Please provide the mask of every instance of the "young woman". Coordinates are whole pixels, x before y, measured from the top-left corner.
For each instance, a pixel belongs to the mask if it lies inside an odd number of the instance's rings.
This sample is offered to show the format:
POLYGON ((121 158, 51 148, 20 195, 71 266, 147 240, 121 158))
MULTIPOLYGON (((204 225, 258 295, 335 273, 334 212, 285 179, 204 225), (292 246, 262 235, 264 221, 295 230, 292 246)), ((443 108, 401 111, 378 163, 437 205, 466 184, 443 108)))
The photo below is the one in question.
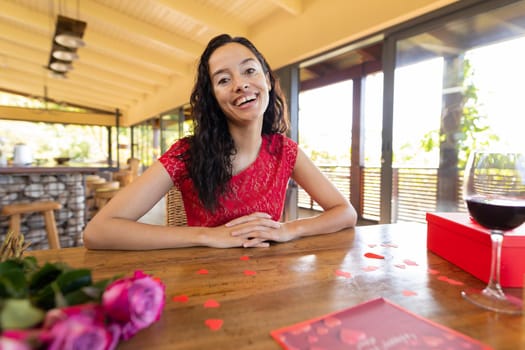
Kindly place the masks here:
POLYGON ((156 249, 193 246, 226 247, 268 247, 271 242, 284 242, 310 235, 331 233, 356 224, 357 214, 353 207, 293 141, 283 134, 288 128, 285 100, 275 77, 266 60, 249 40, 238 37, 234 38, 224 34, 211 40, 200 58, 197 80, 190 98, 195 127, 193 136, 179 140, 136 180, 121 190, 88 224, 83 235, 85 246, 90 249, 156 249), (168 227, 141 223, 136 221, 154 206, 169 190, 173 185, 181 190, 188 221, 188 227, 168 227), (279 222, 283 210, 287 183, 291 177, 325 210, 317 216, 285 222, 279 222))

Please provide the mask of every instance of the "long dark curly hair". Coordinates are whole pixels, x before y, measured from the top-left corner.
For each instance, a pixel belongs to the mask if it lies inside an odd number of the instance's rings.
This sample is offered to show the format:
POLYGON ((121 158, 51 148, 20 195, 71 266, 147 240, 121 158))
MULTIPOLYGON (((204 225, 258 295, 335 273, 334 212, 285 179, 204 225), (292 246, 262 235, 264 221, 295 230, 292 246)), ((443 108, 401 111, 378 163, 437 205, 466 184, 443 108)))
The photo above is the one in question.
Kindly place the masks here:
POLYGON ((265 58, 248 39, 241 37, 232 37, 226 33, 212 38, 200 58, 198 66, 197 78, 192 91, 190 101, 194 126, 194 134, 188 138, 189 146, 188 151, 183 157, 190 178, 204 207, 208 210, 213 211, 218 207, 218 197, 228 191, 227 184, 232 176, 232 157, 236 152, 234 142, 229 131, 225 115, 221 109, 214 95, 209 69, 209 58, 217 48, 229 43, 238 43, 246 47, 253 53, 260 63, 264 71, 269 77, 271 88, 269 92, 269 103, 263 118, 262 135, 266 134, 285 133, 288 128, 287 110, 286 101, 276 77, 265 58))

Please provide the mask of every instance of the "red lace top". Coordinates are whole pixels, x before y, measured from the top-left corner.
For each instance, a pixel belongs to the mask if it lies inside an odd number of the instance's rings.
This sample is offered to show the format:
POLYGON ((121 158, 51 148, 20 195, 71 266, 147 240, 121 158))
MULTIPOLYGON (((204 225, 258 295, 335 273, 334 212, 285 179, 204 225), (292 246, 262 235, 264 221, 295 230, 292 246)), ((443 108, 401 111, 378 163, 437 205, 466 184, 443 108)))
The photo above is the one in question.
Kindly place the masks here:
POLYGON ((273 220, 279 220, 283 210, 287 185, 296 161, 298 147, 295 142, 283 135, 274 134, 272 135, 263 135, 262 142, 258 157, 248 168, 233 176, 228 185, 231 191, 219 198, 217 210, 213 213, 206 210, 202 205, 194 188, 192 180, 187 176, 187 170, 184 163, 178 156, 188 149, 188 142, 184 139, 178 140, 159 159, 169 174, 174 184, 181 192, 189 226, 203 226, 212 227, 222 225, 235 218, 255 212, 265 212, 272 216, 273 220))

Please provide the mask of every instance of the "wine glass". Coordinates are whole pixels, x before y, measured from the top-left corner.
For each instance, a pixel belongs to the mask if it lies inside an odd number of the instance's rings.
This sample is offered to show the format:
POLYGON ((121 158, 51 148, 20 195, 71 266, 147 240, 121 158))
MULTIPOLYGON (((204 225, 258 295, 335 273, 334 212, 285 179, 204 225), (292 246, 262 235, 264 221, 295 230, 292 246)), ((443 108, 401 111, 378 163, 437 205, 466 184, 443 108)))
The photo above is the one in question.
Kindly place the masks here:
POLYGON ((475 151, 470 154, 464 177, 464 199, 472 219, 482 226, 490 230, 492 245, 491 267, 488 285, 482 290, 469 290, 461 292, 464 298, 479 306, 489 310, 511 314, 522 314, 522 301, 517 298, 505 295, 500 284, 500 267, 502 242, 505 232, 520 226, 525 220, 525 153, 519 152, 503 152, 475 151))

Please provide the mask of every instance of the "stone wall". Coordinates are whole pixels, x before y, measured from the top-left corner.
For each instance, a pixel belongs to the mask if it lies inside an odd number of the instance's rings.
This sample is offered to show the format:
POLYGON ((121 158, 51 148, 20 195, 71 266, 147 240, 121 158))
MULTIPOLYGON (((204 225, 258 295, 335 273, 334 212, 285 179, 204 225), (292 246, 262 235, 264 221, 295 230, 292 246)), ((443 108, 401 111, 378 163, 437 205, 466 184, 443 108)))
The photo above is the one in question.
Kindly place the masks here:
MULTIPOLYGON (((55 215, 61 247, 71 247, 81 245, 81 233, 86 223, 85 216, 85 186, 84 175, 80 173, 69 173, 65 174, 32 174, 0 175, 0 210, 6 204, 31 202, 39 200, 49 200, 58 202, 62 204, 62 209, 55 211, 55 215)), ((43 216, 39 213, 22 215, 21 230, 27 240, 33 242, 28 250, 45 249, 49 248, 43 216)), ((0 215, 0 240, 3 240, 9 226, 9 217, 0 215)))

